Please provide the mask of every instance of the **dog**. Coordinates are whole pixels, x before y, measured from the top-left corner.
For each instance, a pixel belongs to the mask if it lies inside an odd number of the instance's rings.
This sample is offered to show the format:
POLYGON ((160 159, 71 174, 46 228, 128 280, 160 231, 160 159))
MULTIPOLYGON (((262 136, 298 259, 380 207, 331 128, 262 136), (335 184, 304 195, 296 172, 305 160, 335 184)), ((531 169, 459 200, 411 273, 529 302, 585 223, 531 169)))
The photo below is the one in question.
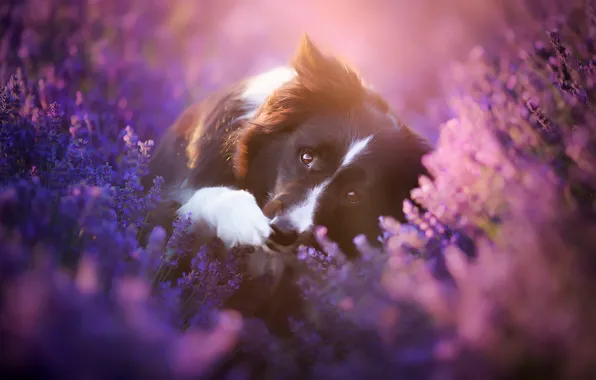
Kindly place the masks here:
POLYGON ((300 245, 316 246, 313 230, 318 225, 326 226, 328 236, 348 258, 358 257, 359 252, 354 243, 355 236, 364 235, 372 246, 378 246, 380 233, 379 216, 389 216, 403 221, 402 203, 418 183, 419 175, 427 173, 420 159, 432 149, 426 140, 401 122, 381 95, 364 82, 356 72, 336 57, 323 54, 308 36, 304 35, 293 59, 288 66, 276 68, 232 85, 189 107, 165 133, 150 160, 148 182, 157 175, 164 177, 163 206, 152 214, 152 223, 170 227, 174 218, 190 214, 196 238, 203 244, 217 237, 227 249, 240 246, 257 247, 263 258, 290 253, 300 245))

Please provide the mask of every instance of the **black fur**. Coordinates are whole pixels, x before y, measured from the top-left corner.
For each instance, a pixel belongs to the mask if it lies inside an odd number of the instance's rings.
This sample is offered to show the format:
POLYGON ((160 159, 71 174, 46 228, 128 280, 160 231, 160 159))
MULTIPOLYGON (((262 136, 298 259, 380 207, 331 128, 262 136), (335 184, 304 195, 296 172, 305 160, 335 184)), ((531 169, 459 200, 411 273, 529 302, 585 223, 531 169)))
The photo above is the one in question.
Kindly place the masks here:
MULTIPOLYGON (((427 174, 419 159, 431 149, 427 143, 395 118, 380 95, 364 86, 357 74, 335 58, 323 56, 306 36, 292 64, 298 76, 273 92, 251 119, 240 119, 249 109, 240 96, 246 85, 246 81, 226 89, 187 109, 165 134, 150 162, 150 174, 143 183, 148 189, 154 176, 163 176, 165 181, 164 201, 149 217, 149 227, 160 224, 170 232, 176 209, 180 206, 180 191, 184 184, 192 190, 213 186, 225 186, 237 189, 245 189, 254 195, 259 206, 272 215, 284 211, 303 198, 308 190, 326 180, 330 182, 320 199, 314 218, 314 224, 327 226, 329 235, 350 258, 359 255, 352 242, 355 236, 364 233, 372 244, 376 244, 380 231, 377 218, 382 215, 403 220, 402 203, 416 185, 419 175, 427 174), (374 135, 363 154, 346 167, 337 171, 350 142, 374 135), (304 148, 312 149, 318 157, 315 165, 308 169, 299 161, 299 152, 304 148), (345 201, 348 191, 357 191, 360 202, 355 204, 345 201)), ((288 327, 283 320, 288 313, 295 314, 300 307, 299 294, 293 294, 286 310, 271 309, 280 305, 265 305, 250 312, 245 312, 269 320, 271 328, 281 334, 287 333, 288 327)), ((314 244, 311 233, 303 233, 295 243, 314 244)), ((280 285, 279 291, 295 293, 296 287, 280 285)), ((254 279, 247 279, 240 295, 254 283, 254 279)), ((190 263, 181 262, 175 276, 180 274, 190 263)), ((288 271, 281 281, 292 282, 288 271)), ((245 299, 250 296, 236 296, 234 304, 241 298, 245 299)), ((277 294, 271 298, 285 299, 277 294)))

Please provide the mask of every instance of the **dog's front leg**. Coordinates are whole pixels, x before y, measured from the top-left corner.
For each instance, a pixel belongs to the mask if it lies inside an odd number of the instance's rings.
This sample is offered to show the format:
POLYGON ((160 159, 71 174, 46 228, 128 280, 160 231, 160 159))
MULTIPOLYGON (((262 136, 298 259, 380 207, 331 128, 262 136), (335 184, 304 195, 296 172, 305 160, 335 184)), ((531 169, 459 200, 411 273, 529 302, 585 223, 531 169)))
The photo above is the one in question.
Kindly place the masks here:
POLYGON ((222 240, 226 248, 242 245, 251 246, 259 246, 265 244, 271 233, 270 220, 263 213, 252 194, 246 191, 223 187, 207 187, 198 190, 177 210, 178 215, 183 215, 189 213, 198 233, 206 237, 211 237, 215 236, 222 240))

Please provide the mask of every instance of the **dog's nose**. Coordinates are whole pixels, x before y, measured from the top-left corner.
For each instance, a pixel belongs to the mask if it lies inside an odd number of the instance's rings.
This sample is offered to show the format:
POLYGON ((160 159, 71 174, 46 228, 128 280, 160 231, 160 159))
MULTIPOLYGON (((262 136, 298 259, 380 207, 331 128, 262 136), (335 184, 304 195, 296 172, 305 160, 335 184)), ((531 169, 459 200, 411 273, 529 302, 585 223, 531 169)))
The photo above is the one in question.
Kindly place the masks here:
POLYGON ((298 232, 294 227, 288 220, 284 219, 277 218, 271 225, 273 232, 270 238, 273 242, 283 246, 289 246, 296 242, 298 238, 298 232))

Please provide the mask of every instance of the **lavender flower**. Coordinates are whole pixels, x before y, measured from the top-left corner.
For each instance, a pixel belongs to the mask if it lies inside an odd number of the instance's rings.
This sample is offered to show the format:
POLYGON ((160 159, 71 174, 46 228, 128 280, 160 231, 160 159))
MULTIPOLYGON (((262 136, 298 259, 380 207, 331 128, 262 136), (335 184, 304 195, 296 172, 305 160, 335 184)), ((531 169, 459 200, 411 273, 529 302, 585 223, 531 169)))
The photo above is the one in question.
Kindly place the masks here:
MULTIPOLYGON (((219 66, 203 55, 200 63, 187 54, 189 45, 207 55, 208 45, 185 37, 184 27, 196 28, 194 16, 173 26, 183 2, 147 6, 144 1, 59 2, 28 0, 0 6, 0 305, 0 336, 10 349, 0 353, 0 373, 5 377, 183 378, 236 376, 241 378, 386 379, 389 373, 415 379, 504 378, 594 378, 594 294, 593 223, 596 217, 596 129, 595 102, 596 20, 593 4, 502 4, 505 17, 530 6, 536 22, 508 23, 498 42, 473 49, 466 61, 445 65, 444 95, 452 118, 442 125, 436 149, 423 159, 433 178, 423 177, 404 205, 405 223, 381 217, 383 249, 376 249, 357 238, 362 257, 350 263, 321 228, 315 233, 322 251, 303 246, 295 257, 283 258, 297 274, 298 302, 304 302, 304 315, 288 317, 289 336, 275 336, 259 318, 244 318, 225 307, 235 295, 247 296, 246 304, 258 304, 271 289, 267 279, 256 279, 258 295, 241 293, 251 249, 226 251, 217 241, 197 247, 189 216, 181 216, 170 226, 147 226, 147 216, 162 199, 163 179, 158 177, 145 189, 142 184, 154 142, 192 97, 209 93, 219 66), (188 61, 197 66, 190 78, 180 67, 188 61), (149 230, 147 241, 140 242, 140 230, 149 230)), ((206 4, 201 10, 215 19, 214 6, 206 4)))

